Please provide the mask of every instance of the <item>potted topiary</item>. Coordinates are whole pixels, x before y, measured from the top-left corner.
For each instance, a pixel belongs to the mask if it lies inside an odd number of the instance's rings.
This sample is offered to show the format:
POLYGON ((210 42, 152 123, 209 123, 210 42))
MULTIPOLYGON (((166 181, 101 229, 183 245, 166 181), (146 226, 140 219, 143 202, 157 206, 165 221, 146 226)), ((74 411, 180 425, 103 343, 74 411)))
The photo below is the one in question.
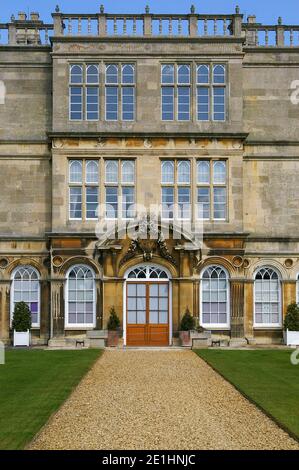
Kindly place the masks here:
POLYGON ((28 306, 25 302, 19 302, 15 304, 12 323, 12 328, 14 332, 13 335, 13 342, 14 346, 30 346, 30 331, 32 322, 31 319, 31 312, 28 306))
POLYGON ((195 325, 195 319, 192 315, 187 307, 186 311, 181 321, 179 334, 182 346, 191 346, 191 342, 190 331, 194 329, 195 325))
POLYGON ((107 346, 110 347, 116 347, 118 344, 120 333, 120 321, 118 316, 117 315, 114 307, 113 306, 110 310, 110 315, 107 326, 108 331, 107 346))
POLYGON ((288 306, 286 316, 284 322, 284 340, 286 345, 291 346, 299 346, 299 307, 297 303, 293 303, 288 306))

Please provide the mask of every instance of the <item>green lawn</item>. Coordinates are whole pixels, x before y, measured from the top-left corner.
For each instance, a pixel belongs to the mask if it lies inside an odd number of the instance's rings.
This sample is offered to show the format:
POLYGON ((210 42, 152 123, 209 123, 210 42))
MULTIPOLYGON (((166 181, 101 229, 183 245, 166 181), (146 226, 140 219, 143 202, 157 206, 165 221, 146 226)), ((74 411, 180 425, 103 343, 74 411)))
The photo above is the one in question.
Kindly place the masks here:
POLYGON ((46 422, 54 411, 56 411, 101 353, 99 350, 61 351, 33 350, 10 350, 6 351, 6 365, 0 365, 0 449, 22 449, 34 436, 46 422))
POLYGON ((223 376, 252 401, 256 404, 288 431, 299 439, 299 365, 295 366, 290 363, 290 355, 292 351, 284 350, 230 350, 226 351, 222 350, 199 350, 195 352, 223 376))

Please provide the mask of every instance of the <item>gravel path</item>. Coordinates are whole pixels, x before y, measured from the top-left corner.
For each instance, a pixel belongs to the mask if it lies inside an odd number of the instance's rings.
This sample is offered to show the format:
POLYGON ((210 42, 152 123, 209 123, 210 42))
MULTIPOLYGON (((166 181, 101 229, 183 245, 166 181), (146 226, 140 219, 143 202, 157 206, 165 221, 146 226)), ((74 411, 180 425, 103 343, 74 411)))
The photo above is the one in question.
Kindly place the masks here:
POLYGON ((71 396, 31 444, 30 449, 170 449, 299 449, 299 445, 267 417, 244 398, 231 386, 191 351, 182 351, 106 350, 71 396))

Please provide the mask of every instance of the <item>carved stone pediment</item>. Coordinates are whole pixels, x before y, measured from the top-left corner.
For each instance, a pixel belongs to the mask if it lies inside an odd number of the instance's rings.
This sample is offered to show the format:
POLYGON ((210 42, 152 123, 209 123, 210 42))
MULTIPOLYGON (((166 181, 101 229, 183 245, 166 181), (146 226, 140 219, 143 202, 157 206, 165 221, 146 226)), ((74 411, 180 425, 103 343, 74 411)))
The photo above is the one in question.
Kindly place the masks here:
POLYGON ((154 254, 158 254, 165 259, 177 267, 177 262, 170 252, 166 242, 161 233, 159 233, 158 239, 153 240, 151 239, 139 239, 141 238, 132 239, 129 247, 126 254, 124 255, 119 264, 119 267, 121 267, 128 261, 133 258, 140 252, 143 256, 144 261, 151 261, 154 254))

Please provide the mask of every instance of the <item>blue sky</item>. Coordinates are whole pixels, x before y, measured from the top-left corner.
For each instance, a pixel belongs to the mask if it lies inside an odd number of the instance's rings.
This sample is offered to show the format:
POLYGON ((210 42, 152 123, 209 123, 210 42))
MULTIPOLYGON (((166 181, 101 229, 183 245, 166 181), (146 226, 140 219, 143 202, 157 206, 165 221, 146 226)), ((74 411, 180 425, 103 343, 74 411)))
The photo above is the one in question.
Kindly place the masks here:
POLYGON ((122 0, 20 0, 1 0, 0 9, 0 22, 7 22, 12 14, 17 14, 18 11, 38 11, 44 21, 49 21, 57 3, 59 4, 61 11, 68 13, 97 12, 101 3, 105 5, 105 11, 111 13, 117 13, 144 12, 145 5, 149 4, 152 13, 184 13, 190 11, 190 4, 194 4, 198 13, 232 13, 237 3, 245 17, 249 14, 256 14, 258 22, 266 24, 276 24, 278 16, 282 16, 285 24, 299 24, 299 0, 193 0, 130 0, 126 1, 122 0))

